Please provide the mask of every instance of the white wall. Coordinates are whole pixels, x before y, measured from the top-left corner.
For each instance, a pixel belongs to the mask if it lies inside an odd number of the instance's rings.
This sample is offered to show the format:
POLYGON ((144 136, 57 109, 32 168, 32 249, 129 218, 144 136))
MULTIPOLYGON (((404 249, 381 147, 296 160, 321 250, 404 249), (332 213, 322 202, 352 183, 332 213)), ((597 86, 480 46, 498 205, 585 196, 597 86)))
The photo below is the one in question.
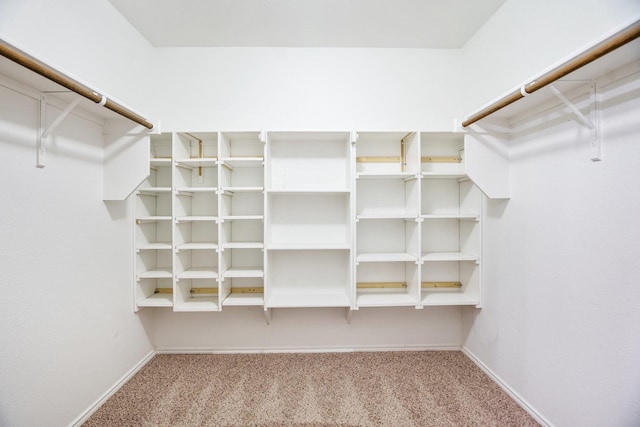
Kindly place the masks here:
MULTIPOLYGON (((2 426, 60 426, 69 424, 98 400, 103 394, 152 351, 152 313, 133 314, 132 307, 131 209, 128 203, 103 203, 102 198, 102 127, 73 115, 69 116, 56 130, 49 145, 46 169, 35 168, 36 125, 40 122, 38 101, 0 86, 0 175, 2 202, 0 213, 0 268, 3 273, 0 282, 0 422, 2 426)), ((133 84, 146 42, 134 33, 105 1, 1 1, 0 6, 0 33, 36 55, 67 70, 100 88, 134 101, 137 95, 133 84)), ((47 116, 50 122, 60 111, 50 107, 47 116)))
POLYGON ((533 2, 526 0, 508 0, 462 49, 466 74, 464 81, 463 113, 467 115, 553 66, 567 59, 579 51, 599 40, 605 34, 626 23, 634 16, 640 14, 640 2, 636 0, 544 0, 533 2))
POLYGON ((149 112, 163 120, 163 128, 169 130, 240 130, 245 129, 300 130, 452 130, 454 118, 459 112, 460 90, 455 86, 460 72, 461 54, 455 50, 388 49, 340 49, 232 48, 168 48, 155 50, 155 83, 149 112))
MULTIPOLYGON (((511 200, 507 202, 489 202, 485 224, 485 302, 482 310, 465 310, 464 321, 467 336, 465 349, 517 394, 548 424, 558 426, 637 426, 640 421, 640 315, 637 310, 640 303, 640 273, 637 267, 637 251, 640 238, 640 224, 634 218, 640 207, 640 198, 634 189, 638 181, 637 162, 639 157, 640 73, 621 81, 598 87, 603 92, 602 113, 603 162, 593 164, 589 159, 588 134, 567 115, 553 122, 547 114, 538 118, 545 124, 509 140, 511 163, 511 200)), ((597 2, 536 2, 536 10, 530 10, 528 2, 510 0, 467 47, 469 61, 493 59, 491 63, 477 63, 483 70, 485 86, 475 88, 475 101, 486 91, 486 102, 586 44, 640 12, 640 3, 625 1, 597 2), (563 13, 546 15, 540 28, 529 18, 560 6, 563 13), (550 43, 546 36, 560 35, 558 46, 550 43), (534 58, 521 53, 530 49, 537 53, 534 58), (502 31, 508 31, 513 37, 498 37, 502 31)))
POLYGON ((150 66, 152 49, 148 42, 119 14, 107 0, 1 0, 0 5, 0 35, 43 61, 105 93, 114 99, 146 115, 145 109, 149 91, 153 84, 148 75, 154 71, 150 66))
MULTIPOLYGON (((13 426, 31 425, 56 426, 69 424, 151 351, 151 314, 134 315, 132 311, 130 207, 124 202, 106 204, 102 200, 102 127, 72 115, 61 124, 48 147, 47 166, 43 170, 35 167, 36 127, 40 110, 37 101, 0 86, 0 175, 2 202, 0 213, 0 243, 2 278, 0 282, 0 325, 0 425, 13 426)), ((48 108, 49 119, 59 114, 59 110, 48 108)))

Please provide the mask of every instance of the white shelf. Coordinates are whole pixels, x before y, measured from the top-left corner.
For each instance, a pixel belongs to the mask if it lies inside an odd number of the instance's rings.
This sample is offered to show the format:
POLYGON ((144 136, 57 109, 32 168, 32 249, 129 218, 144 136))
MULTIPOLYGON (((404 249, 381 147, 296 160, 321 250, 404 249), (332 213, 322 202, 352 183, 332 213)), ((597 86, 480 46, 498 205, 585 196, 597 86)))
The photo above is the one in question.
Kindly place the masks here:
POLYGON ((218 249, 218 244, 214 243, 202 242, 194 242, 190 243, 186 243, 175 246, 177 251, 188 250, 213 250, 218 249))
POLYGON ((264 295, 261 293, 231 293, 223 300, 222 305, 225 306, 264 306, 264 295))
POLYGON ((175 276, 179 279, 209 279, 218 277, 217 267, 194 267, 180 273, 175 276))
POLYGON ((433 252, 429 253, 423 253, 421 259, 421 260, 426 262, 455 261, 477 261, 480 259, 476 256, 471 254, 462 253, 458 252, 433 252))
POLYGON ((433 292, 422 290, 422 306, 463 305, 479 305, 480 301, 478 297, 474 295, 467 295, 459 291, 460 290, 441 292, 433 292))
POLYGON ((350 302, 346 292, 313 292, 291 291, 287 292, 282 290, 274 290, 270 298, 267 303, 267 307, 272 308, 317 307, 350 307, 350 302))
POLYGON ((148 250, 163 250, 172 249, 172 246, 170 242, 154 242, 156 243, 151 243, 141 244, 136 246, 136 251, 138 252, 148 250))
POLYGON ((414 213, 396 212, 398 213, 388 212, 384 212, 380 213, 361 213, 356 215, 356 219, 360 220, 377 219, 399 219, 416 220, 419 216, 418 214, 414 213))
POLYGON ((264 277, 264 272, 262 267, 232 267, 224 272, 222 275, 223 278, 260 278, 264 277))
POLYGON ((220 164, 225 165, 231 166, 232 168, 251 167, 259 167, 263 166, 264 162, 264 158, 260 156, 256 156, 254 157, 226 157, 222 158, 220 164))
POLYGON ((454 171, 450 172, 444 171, 442 172, 422 172, 420 176, 424 179, 467 179, 467 175, 463 172, 454 171))
POLYGON ((169 193, 171 192, 171 187, 142 187, 144 188, 139 188, 136 192, 137 195, 148 196, 157 196, 158 194, 169 193))
POLYGON ((349 250, 351 247, 349 243, 345 242, 336 242, 334 243, 330 242, 328 243, 279 243, 275 244, 273 243, 266 246, 266 250, 277 250, 275 251, 284 250, 349 250))
POLYGON ((195 312, 219 311, 218 298, 216 297, 198 297, 196 298, 191 298, 186 301, 173 309, 176 311, 195 312))
POLYGON ((432 219, 457 219, 464 220, 479 221, 479 214, 467 213, 454 213, 448 214, 426 214, 420 215, 420 218, 427 220, 432 219))
POLYGON ((264 215, 227 215, 229 216, 225 216, 221 217, 221 221, 223 222, 227 221, 242 220, 264 220, 264 215))
POLYGON ((226 242, 221 245, 222 249, 264 249, 264 242, 226 242))
POLYGON ((395 306, 418 306, 418 301, 416 297, 406 293, 358 293, 356 300, 356 305, 359 307, 372 307, 395 306))
POLYGON ((172 278, 172 267, 157 267, 138 274, 138 279, 159 278, 172 278))
POLYGON ((414 172, 358 172, 356 175, 356 179, 362 180, 367 179, 418 179, 418 174, 414 172))
POLYGON ((253 193, 257 192, 260 193, 264 191, 264 187, 260 186, 226 186, 221 188, 222 193, 224 194, 229 193, 233 194, 234 193, 246 192, 247 193, 253 193))
POLYGON ((361 262, 417 262, 417 257, 407 253, 363 253, 357 255, 356 260, 358 263, 361 262))
POLYGON ((176 220, 177 223, 199 222, 207 222, 205 221, 216 222, 218 218, 219 217, 213 216, 183 216, 181 217, 177 217, 176 220))
POLYGON ((171 221, 172 217, 170 216, 147 216, 143 217, 137 217, 135 222, 139 224, 144 223, 149 223, 163 221, 171 221))
POLYGON ((171 293, 157 293, 149 296, 144 299, 139 301, 136 303, 138 307, 173 307, 173 297, 171 293))
POLYGON ((325 188, 327 189, 268 189, 267 193, 275 194, 296 195, 322 195, 345 194, 349 194, 351 191, 348 189, 325 188))
POLYGON ((195 193, 216 193, 217 189, 216 187, 184 187, 176 189, 176 194, 179 195, 191 196, 195 193))
POLYGON ((188 158, 190 159, 177 159, 175 165, 189 168, 202 167, 213 167, 217 166, 217 158, 192 158, 194 159, 188 158))

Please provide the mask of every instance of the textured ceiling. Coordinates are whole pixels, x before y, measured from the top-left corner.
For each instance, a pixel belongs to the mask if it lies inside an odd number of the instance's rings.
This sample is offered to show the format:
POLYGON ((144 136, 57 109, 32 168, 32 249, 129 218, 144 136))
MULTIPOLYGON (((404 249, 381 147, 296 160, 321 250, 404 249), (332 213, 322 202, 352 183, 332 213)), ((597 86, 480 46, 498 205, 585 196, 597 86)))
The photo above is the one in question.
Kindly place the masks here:
POLYGON ((383 48, 460 48, 493 14, 506 0, 179 0, 110 0, 116 9, 155 47, 213 46, 218 47, 360 47, 383 48))

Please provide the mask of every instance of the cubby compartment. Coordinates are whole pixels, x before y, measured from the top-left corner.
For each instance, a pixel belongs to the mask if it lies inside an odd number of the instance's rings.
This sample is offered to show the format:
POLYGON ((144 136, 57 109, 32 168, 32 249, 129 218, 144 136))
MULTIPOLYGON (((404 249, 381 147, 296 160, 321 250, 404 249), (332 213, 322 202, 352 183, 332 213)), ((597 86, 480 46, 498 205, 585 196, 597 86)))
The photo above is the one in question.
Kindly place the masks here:
POLYGON ((464 134, 450 133, 421 133, 421 169, 423 176, 464 176, 465 172, 464 161, 464 134))
MULTIPOLYGON (((208 167, 213 167, 217 165, 218 157, 218 134, 214 132, 207 133, 178 133, 174 134, 174 148, 173 155, 176 166, 191 168, 195 168, 199 172, 208 167)), ((204 180, 201 174, 198 174, 198 180, 204 180)))
POLYGON ((417 261, 377 261, 359 262, 356 267, 356 307, 391 306, 419 306, 420 287, 419 266, 417 261))
POLYGON ((172 278, 172 268, 171 251, 161 250, 146 250, 144 251, 139 251, 136 255, 137 262, 136 265, 136 274, 138 279, 143 279, 172 278))
POLYGON ((220 242, 221 249, 264 249, 264 244, 263 240, 264 232, 264 223, 261 219, 245 218, 239 219, 229 219, 222 221, 220 228, 221 237, 220 242))
POLYGON ((220 219, 224 221, 237 219, 260 220, 264 220, 264 195, 261 189, 236 189, 230 190, 226 190, 221 193, 220 200, 220 219))
POLYGON ((374 177, 402 177, 415 176, 420 172, 419 155, 419 134, 412 132, 360 132, 356 145, 356 170, 357 178, 374 177))
POLYGON ((227 132, 219 134, 219 141, 220 163, 229 167, 230 171, 236 168, 262 168, 264 161, 264 153, 265 135, 258 132, 227 132))
POLYGON ((351 307, 350 293, 352 272, 350 250, 344 250, 273 250, 267 252, 266 280, 268 284, 266 304, 267 308, 286 307, 351 307))
POLYGON ((481 267, 477 257, 452 254, 433 254, 424 258, 421 267, 421 302, 422 306, 441 305, 473 305, 477 306, 481 305, 480 287, 481 267))
POLYGON ((171 276, 167 278, 140 278, 136 280, 135 291, 135 299, 136 309, 148 307, 173 307, 173 280, 171 276))
POLYGON ((183 279, 218 279, 218 254, 216 249, 183 249, 176 251, 174 262, 177 283, 183 279))
POLYGON ((418 262, 420 253, 419 224, 415 218, 411 220, 392 218, 384 219, 363 219, 358 221, 356 227, 356 262, 392 262, 407 261, 418 262))
POLYGON ((221 282, 220 287, 221 290, 220 297, 224 305, 230 306, 253 305, 264 305, 264 252, 261 248, 246 247, 244 248, 238 248, 226 249, 221 252, 220 261, 221 282))
POLYGON ((267 203, 269 214, 267 224, 266 243, 267 249, 348 249, 350 245, 350 193, 269 193, 267 203))
POLYGON ((391 218, 417 218, 420 213, 419 201, 420 199, 419 180, 414 177, 394 177, 390 176, 380 177, 367 176, 358 178, 356 182, 356 218, 360 219, 391 218))
POLYGON ((195 277, 186 279, 177 279, 174 294, 174 311, 219 311, 221 307, 219 303, 218 286, 218 281, 214 278, 208 277, 198 278, 195 277))
POLYGON ((267 151, 267 189, 273 191, 349 191, 351 186, 350 149, 350 133, 308 132, 278 132, 268 134, 267 151))

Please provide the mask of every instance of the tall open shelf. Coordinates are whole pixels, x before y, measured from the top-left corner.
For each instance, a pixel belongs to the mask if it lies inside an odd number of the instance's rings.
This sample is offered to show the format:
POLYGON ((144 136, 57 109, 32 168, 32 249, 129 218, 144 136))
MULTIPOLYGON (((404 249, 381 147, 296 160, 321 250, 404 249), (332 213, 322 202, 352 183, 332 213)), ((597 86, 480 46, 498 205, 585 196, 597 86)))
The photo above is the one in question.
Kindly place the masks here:
POLYGON ((219 311, 228 306, 260 306, 264 308, 309 307, 341 307, 356 309, 361 307, 453 305, 481 305, 482 201, 484 197, 465 172, 463 135, 450 133, 400 132, 185 132, 153 136, 149 177, 135 192, 135 307, 171 307, 175 311, 219 311))
POLYGON ((265 135, 255 132, 237 132, 235 133, 220 133, 220 189, 219 194, 220 216, 219 222, 220 238, 220 297, 223 306, 253 305, 264 306, 264 185, 265 135))
POLYGON ((172 292, 172 229, 171 225, 172 213, 172 170, 171 166, 172 156, 172 134, 153 135, 150 140, 150 167, 148 176, 135 193, 135 226, 134 230, 135 252, 135 301, 136 307, 173 307, 172 292))
POLYGON ((322 307, 348 307, 352 305, 350 289, 352 265, 351 241, 352 237, 351 212, 351 195, 352 185, 350 132, 329 133, 279 132, 268 134, 267 142, 266 183, 266 217, 265 230, 267 290, 265 303, 268 308, 309 306, 322 307))
POLYGON ((356 241, 355 245, 356 251, 356 307, 419 305, 419 274, 420 244, 419 240, 420 190, 419 136, 410 132, 360 132, 356 145, 356 241))
POLYGON ((421 301, 422 305, 480 305, 481 301, 480 289, 481 271, 481 233, 482 197, 480 191, 467 177, 464 170, 464 140, 461 135, 437 133, 422 133, 421 138, 421 173, 422 183, 421 199, 422 241, 421 264, 421 301))

